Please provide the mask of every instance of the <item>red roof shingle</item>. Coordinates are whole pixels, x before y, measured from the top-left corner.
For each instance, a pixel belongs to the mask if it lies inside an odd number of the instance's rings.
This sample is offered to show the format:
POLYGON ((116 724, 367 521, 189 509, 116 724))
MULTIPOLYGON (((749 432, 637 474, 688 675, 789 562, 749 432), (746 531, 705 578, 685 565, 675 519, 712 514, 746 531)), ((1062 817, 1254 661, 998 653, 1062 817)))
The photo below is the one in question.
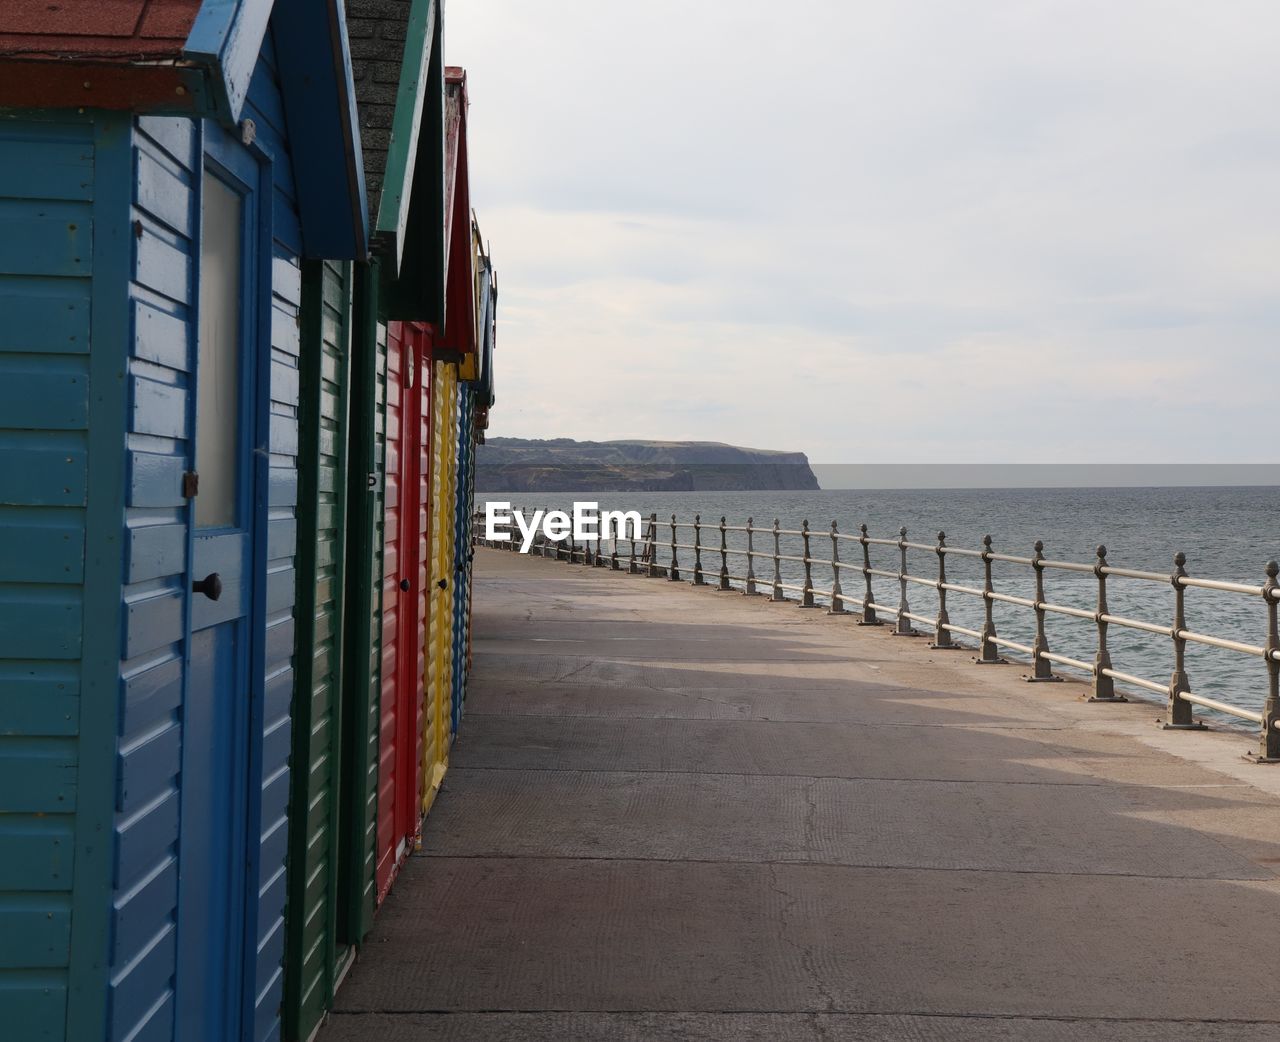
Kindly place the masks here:
POLYGON ((0 6, 0 56, 30 60, 78 60, 98 62, 178 60, 200 7, 201 0, 9 0, 0 6))

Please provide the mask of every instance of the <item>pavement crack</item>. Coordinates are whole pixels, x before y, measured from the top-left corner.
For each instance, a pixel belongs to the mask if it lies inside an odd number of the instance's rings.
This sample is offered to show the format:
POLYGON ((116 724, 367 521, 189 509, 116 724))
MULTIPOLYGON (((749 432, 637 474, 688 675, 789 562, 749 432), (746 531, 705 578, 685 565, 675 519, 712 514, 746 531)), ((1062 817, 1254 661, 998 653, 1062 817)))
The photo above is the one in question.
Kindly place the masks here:
POLYGON ((561 675, 540 682, 540 684, 557 684, 569 680, 583 672, 595 664, 593 660, 589 660, 561 675))
POLYGON ((817 842, 816 822, 818 810, 813 792, 820 779, 812 778, 806 782, 802 790, 806 805, 803 823, 805 852, 811 856, 816 852, 817 842))
POLYGON ((838 1009, 835 997, 823 978, 817 966, 812 945, 802 943, 791 936, 794 931, 791 919, 793 911, 799 903, 798 899, 783 887, 779 881, 776 865, 769 865, 769 888, 783 901, 779 908, 780 938, 797 953, 799 963, 821 998, 824 1012, 832 1012, 838 1009))

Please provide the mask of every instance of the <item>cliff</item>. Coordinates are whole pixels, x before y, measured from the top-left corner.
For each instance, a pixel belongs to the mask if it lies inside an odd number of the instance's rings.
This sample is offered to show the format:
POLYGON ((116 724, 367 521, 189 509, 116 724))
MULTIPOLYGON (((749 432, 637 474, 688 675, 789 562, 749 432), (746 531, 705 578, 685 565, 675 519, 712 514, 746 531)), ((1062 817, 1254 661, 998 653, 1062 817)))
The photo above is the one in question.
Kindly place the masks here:
POLYGON ((569 439, 534 440, 511 438, 491 438, 477 450, 476 491, 496 492, 753 491, 758 490, 817 490, 819 486, 804 453, 751 449, 710 442, 613 441, 607 442, 580 442, 569 439))

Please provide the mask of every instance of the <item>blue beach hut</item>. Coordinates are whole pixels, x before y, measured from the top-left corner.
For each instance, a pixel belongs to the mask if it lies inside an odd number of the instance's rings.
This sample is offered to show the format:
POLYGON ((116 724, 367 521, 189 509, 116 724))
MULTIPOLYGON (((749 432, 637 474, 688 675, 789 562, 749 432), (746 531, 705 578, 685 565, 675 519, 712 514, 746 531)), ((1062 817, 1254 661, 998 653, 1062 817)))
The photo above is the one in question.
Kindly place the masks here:
POLYGON ((62 0, 2 5, 0 25, 0 1036, 16 1039, 270 1039, 279 1036, 294 631, 301 259, 361 259, 367 253, 367 207, 342 0, 62 0))

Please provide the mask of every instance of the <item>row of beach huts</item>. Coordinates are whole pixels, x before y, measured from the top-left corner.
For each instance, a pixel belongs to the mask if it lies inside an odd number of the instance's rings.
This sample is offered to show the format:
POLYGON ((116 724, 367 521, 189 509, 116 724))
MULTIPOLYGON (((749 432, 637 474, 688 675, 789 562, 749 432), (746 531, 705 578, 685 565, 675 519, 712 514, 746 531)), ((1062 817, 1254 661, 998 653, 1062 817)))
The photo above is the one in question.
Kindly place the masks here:
POLYGON ((472 461, 493 404, 496 279, 469 200, 466 74, 443 63, 443 0, 44 0, 0 5, 0 1038, 7 1040, 306 1040, 315 1034, 420 831, 445 771, 465 700, 469 658, 472 461))

